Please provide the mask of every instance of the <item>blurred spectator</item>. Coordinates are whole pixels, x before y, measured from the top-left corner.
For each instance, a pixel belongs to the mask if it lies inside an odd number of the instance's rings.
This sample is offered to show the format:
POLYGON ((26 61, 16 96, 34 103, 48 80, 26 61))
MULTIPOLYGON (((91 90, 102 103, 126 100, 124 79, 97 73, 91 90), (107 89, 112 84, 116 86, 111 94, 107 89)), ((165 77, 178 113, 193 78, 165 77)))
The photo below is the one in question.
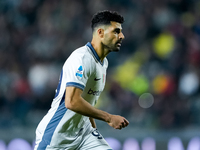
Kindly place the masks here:
POLYGON ((50 107, 58 81, 61 66, 73 50, 91 40, 89 20, 96 11, 107 9, 119 11, 125 16, 125 22, 123 26, 123 31, 126 38, 122 45, 122 51, 109 57, 110 71, 111 72, 107 78, 108 84, 105 89, 104 97, 107 97, 106 107, 102 108, 120 112, 136 125, 157 128, 163 128, 180 127, 200 124, 198 114, 200 86, 200 23, 199 19, 200 13, 200 2, 196 0, 167 0, 163 1, 153 0, 142 0, 138 1, 134 0, 94 0, 71 1, 67 0, 8 0, 4 1, 0 1, 0 107, 0 126, 15 125, 19 123, 23 124, 27 123, 27 116, 31 111, 36 112, 46 111, 50 107), (144 93, 151 93, 154 99, 154 104, 149 108, 142 108, 138 103, 139 97, 144 93))

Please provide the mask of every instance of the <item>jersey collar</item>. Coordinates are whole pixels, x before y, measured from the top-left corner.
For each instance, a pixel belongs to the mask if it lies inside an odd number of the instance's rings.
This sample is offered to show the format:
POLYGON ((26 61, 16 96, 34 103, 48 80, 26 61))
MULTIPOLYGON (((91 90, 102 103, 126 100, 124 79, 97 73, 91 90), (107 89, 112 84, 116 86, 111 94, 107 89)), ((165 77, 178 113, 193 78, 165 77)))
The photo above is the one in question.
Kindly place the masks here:
POLYGON ((92 52, 95 57, 99 62, 102 66, 104 64, 104 60, 103 63, 101 61, 98 55, 90 42, 89 42, 85 45, 88 46, 91 50, 92 52))

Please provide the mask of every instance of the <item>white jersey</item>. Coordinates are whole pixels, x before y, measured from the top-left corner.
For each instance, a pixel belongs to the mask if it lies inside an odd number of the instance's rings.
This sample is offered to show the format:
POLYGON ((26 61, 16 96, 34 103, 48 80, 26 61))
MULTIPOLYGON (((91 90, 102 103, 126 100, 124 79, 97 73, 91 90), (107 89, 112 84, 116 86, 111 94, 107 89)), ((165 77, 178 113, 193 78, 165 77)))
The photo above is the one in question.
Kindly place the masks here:
POLYGON ((94 106, 98 99, 105 86, 106 70, 108 66, 108 62, 106 58, 104 59, 103 64, 100 60, 96 52, 89 41, 86 45, 75 50, 66 61, 63 67, 60 77, 58 86, 56 91, 55 98, 54 98, 50 109, 41 121, 38 126, 36 130, 36 145, 35 150, 45 150, 48 145, 54 146, 55 145, 63 145, 64 148, 68 144, 70 144, 70 140, 73 140, 78 135, 80 131, 86 131, 86 129, 92 127, 90 122, 89 117, 84 116, 70 110, 65 107, 65 93, 66 87, 71 86, 79 88, 83 90, 82 97, 89 103, 94 106))

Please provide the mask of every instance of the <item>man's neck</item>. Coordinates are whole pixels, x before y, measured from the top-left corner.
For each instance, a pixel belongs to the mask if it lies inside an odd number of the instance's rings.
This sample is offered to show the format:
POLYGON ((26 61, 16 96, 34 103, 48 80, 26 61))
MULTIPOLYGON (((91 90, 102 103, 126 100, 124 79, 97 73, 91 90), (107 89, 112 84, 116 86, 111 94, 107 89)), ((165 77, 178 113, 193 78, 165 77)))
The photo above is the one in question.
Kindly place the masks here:
POLYGON ((110 52, 106 49, 104 47, 101 43, 98 43, 93 40, 92 39, 91 44, 95 50, 101 61, 102 63, 104 59, 108 54, 110 52))

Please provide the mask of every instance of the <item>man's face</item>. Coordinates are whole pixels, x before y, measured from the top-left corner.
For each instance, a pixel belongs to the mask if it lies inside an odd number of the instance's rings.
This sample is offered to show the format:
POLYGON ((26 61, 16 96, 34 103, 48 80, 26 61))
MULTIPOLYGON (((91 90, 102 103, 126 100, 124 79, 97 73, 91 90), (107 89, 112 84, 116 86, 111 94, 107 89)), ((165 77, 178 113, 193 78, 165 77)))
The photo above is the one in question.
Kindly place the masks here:
POLYGON ((104 31, 104 36, 102 40, 103 45, 111 51, 119 51, 121 46, 122 40, 125 38, 122 32, 122 28, 120 23, 112 21, 111 20, 111 25, 107 26, 104 31))

